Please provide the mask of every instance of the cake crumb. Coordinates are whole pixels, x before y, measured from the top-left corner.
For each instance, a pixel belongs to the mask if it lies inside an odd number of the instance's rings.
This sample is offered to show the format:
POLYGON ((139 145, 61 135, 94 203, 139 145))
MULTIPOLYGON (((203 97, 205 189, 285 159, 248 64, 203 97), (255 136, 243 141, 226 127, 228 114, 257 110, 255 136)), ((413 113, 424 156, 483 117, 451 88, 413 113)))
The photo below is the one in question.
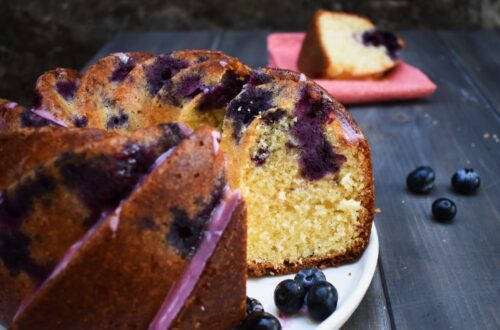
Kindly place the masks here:
POLYGON ((483 134, 483 139, 489 139, 490 137, 490 133, 486 132, 483 134))
POLYGON ((205 308, 202 304, 200 307, 201 311, 205 311, 205 308))

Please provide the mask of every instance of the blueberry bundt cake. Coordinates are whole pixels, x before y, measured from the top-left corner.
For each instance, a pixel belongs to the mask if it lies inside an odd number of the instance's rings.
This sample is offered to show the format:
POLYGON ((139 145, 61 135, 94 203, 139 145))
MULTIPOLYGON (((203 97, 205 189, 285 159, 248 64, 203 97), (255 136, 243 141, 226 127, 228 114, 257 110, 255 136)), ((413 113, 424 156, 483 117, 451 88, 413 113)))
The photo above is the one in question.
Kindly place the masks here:
POLYGON ((318 10, 314 15, 306 34, 301 50, 298 62, 299 69, 310 77, 317 78, 342 79, 362 79, 379 78, 388 70, 396 66, 397 53, 404 45, 404 41, 390 32, 378 30, 370 20, 364 17, 345 13, 322 10, 318 10))
POLYGON ((0 184, 0 318, 14 329, 56 328, 70 323, 72 328, 193 328, 229 328, 244 316, 245 272, 254 276, 289 273, 308 265, 329 266, 354 260, 359 257, 369 240, 374 200, 369 147, 360 130, 345 109, 316 84, 300 74, 278 69, 252 69, 235 59, 217 51, 188 50, 159 55, 140 53, 115 53, 93 64, 82 76, 73 70, 57 69, 46 73, 37 80, 34 107, 27 110, 10 101, 0 101, 0 184), (222 135, 203 127, 208 125, 222 130, 222 135))

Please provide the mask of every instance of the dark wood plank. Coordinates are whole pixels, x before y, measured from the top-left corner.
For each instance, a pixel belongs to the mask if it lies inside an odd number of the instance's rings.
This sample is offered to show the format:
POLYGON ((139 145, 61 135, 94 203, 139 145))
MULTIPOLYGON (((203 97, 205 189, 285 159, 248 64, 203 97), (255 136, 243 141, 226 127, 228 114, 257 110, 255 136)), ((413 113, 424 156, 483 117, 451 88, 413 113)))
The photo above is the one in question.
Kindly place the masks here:
POLYGON ((119 34, 102 47, 86 65, 81 71, 84 71, 92 64, 102 57, 110 54, 116 52, 143 51, 155 53, 163 53, 171 51, 190 48, 211 49, 216 48, 220 41, 221 33, 216 32, 200 31, 186 32, 181 31, 177 32, 146 32, 124 32, 119 34))
MULTIPOLYGON (((445 43, 456 57, 459 64, 463 66, 467 72, 477 84, 496 110, 500 110, 500 97, 499 88, 500 66, 500 35, 498 32, 486 31, 478 32, 440 32, 439 36, 445 43)), ((468 92, 462 92, 466 97, 468 92)))
POLYGON ((346 322, 342 328, 344 330, 378 330, 382 329, 386 330, 391 329, 390 319, 382 286, 382 283, 379 269, 377 268, 370 286, 365 296, 357 309, 347 322, 346 322))
POLYGON ((500 301, 500 283, 496 280, 500 271, 500 212, 499 157, 500 145, 491 139, 483 139, 483 133, 499 131, 499 119, 471 80, 461 71, 461 67, 451 59, 449 50, 433 33, 404 33, 408 47, 404 52, 404 58, 430 75, 439 87, 436 94, 425 101, 349 107, 370 141, 373 155, 377 205, 383 212, 376 217, 380 236, 382 276, 386 288, 389 307, 396 328, 409 329, 478 328, 491 329, 500 327, 500 319, 497 312, 500 301), (436 188, 429 196, 413 196, 405 190, 405 176, 421 163, 431 165, 437 172, 436 188), (450 191, 450 177, 458 167, 474 167, 481 175, 483 184, 478 195, 469 197, 459 196, 450 191), (432 201, 441 196, 451 197, 457 204, 458 214, 453 224, 445 225, 434 222, 430 215, 432 201))

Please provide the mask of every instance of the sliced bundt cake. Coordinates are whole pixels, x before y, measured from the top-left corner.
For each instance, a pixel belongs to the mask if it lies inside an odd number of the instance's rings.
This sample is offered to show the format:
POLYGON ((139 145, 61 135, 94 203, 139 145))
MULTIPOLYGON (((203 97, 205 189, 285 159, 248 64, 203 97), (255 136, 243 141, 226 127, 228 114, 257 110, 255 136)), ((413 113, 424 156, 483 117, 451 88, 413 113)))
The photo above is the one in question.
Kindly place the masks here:
MULTIPOLYGON (((351 261, 360 256, 369 239, 373 210, 373 188, 369 147, 360 130, 344 108, 304 75, 284 70, 268 69, 252 70, 237 60, 219 52, 196 50, 157 55, 134 53, 117 53, 102 59, 81 76, 62 68, 42 76, 37 83, 36 108, 28 111, 8 102, 2 102, 0 117, 4 122, 0 147, 11 152, 20 148, 32 154, 40 144, 40 155, 14 168, 12 161, 3 167, 11 173, 2 176, 5 187, 0 189, 0 308, 2 321, 9 322, 22 299, 29 295, 17 313, 13 329, 50 328, 62 324, 83 328, 120 327, 163 329, 170 327, 184 329, 197 325, 203 328, 227 328, 243 315, 244 298, 245 226, 242 222, 243 207, 235 190, 240 189, 248 208, 248 271, 252 275, 287 273, 308 265, 327 266, 351 261), (167 121, 181 121, 193 129, 206 124, 223 129, 222 137, 206 128, 186 139, 188 129, 178 124, 161 124, 167 121), (228 156, 227 175, 222 164, 223 152, 228 156), (73 150, 83 138, 87 143, 73 150), (48 125, 54 128, 24 128, 48 125), (230 275, 219 276, 222 269, 230 275), (59 154, 51 146, 62 148, 59 154), (38 135, 41 139, 29 146, 38 135)), ((23 162, 22 155, 14 160, 23 162)))
POLYGON ((82 239, 72 246, 47 279, 23 304, 17 313, 11 329, 165 329, 173 328, 178 329, 231 329, 245 316, 245 232, 244 207, 239 193, 231 191, 226 180, 224 161, 213 132, 209 129, 201 129, 156 160, 152 172, 139 182, 129 197, 121 202, 115 211, 103 217, 82 239))
POLYGON ((388 70, 396 66, 397 53, 404 45, 403 39, 396 37, 393 33, 376 29, 374 25, 368 18, 346 13, 322 10, 318 10, 314 15, 308 29, 299 55, 298 66, 300 70, 309 76, 315 78, 346 79, 367 79, 380 77, 388 70))
POLYGON ((118 136, 91 143, 82 148, 64 152, 26 173, 0 193, 0 284, 0 310, 2 320, 9 320, 19 305, 19 302, 45 279, 69 247, 80 238, 105 214, 116 208, 119 202, 127 196, 141 178, 149 172, 152 165, 159 156, 170 149, 186 136, 186 130, 176 124, 166 124, 135 132, 127 136, 118 136))

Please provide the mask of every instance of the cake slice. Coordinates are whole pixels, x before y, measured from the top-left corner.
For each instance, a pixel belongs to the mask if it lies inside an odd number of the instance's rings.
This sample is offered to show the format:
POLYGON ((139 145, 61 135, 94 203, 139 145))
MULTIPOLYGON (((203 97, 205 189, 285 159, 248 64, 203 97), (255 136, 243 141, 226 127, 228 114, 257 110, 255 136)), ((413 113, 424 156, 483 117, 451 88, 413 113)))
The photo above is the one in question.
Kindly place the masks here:
POLYGON ((259 81, 272 80, 265 84, 248 86, 228 106, 223 126, 222 149, 227 152, 230 163, 230 181, 232 186, 240 188, 247 206, 248 220, 248 251, 247 258, 249 275, 256 276, 292 273, 306 267, 326 267, 355 260, 360 256, 369 240, 374 209, 373 200, 373 183, 369 147, 360 130, 341 105, 333 101, 324 90, 314 83, 294 74, 280 72, 262 72, 259 81), (293 79, 279 79, 288 75, 293 79))
POLYGON ((368 18, 346 13, 321 10, 315 11, 315 13, 309 26, 299 55, 298 66, 301 71, 312 78, 338 79, 365 79, 378 78, 397 64, 397 54, 404 44, 403 40, 390 32, 378 30, 368 18))
POLYGON ((173 151, 163 154, 155 163, 153 171, 138 184, 130 196, 111 214, 103 219, 81 240, 72 246, 46 281, 22 304, 10 329, 157 329, 228 329, 234 327, 245 315, 245 228, 244 207, 239 193, 230 191, 226 181, 223 155, 219 150, 216 133, 209 129, 201 129, 179 144, 173 151))
POLYGON ((100 218, 116 208, 119 202, 127 197, 137 183, 149 172, 155 160, 186 137, 186 129, 176 124, 166 124, 133 133, 128 136, 113 137, 89 144, 79 149, 64 152, 23 176, 0 193, 0 284, 0 312, 0 320, 10 320, 21 300, 35 288, 50 274, 57 262, 71 245, 83 236, 100 218))

